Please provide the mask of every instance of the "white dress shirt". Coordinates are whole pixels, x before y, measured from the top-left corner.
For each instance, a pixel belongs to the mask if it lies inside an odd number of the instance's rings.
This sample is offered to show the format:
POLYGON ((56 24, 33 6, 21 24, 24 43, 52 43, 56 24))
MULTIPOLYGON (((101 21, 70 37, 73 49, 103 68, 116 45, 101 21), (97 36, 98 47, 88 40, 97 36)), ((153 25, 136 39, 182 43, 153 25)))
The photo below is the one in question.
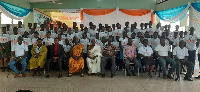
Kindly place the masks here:
POLYGON ((15 57, 24 56, 25 55, 25 51, 29 51, 28 50, 27 44, 26 46, 23 42, 20 46, 18 43, 16 44, 12 47, 11 51, 14 51, 15 53, 15 57))
POLYGON ((151 56, 153 53, 153 51, 151 47, 150 46, 144 47, 146 46, 143 46, 139 48, 138 53, 143 55, 146 56, 151 56))
POLYGON ((188 50, 185 46, 182 50, 179 46, 176 46, 173 51, 173 55, 175 55, 179 58, 177 59, 184 59, 186 57, 184 56, 189 56, 188 51, 188 50))
POLYGON ((158 51, 158 55, 163 56, 168 56, 168 52, 170 51, 170 46, 169 45, 165 45, 164 47, 160 44, 155 47, 155 51, 158 51))

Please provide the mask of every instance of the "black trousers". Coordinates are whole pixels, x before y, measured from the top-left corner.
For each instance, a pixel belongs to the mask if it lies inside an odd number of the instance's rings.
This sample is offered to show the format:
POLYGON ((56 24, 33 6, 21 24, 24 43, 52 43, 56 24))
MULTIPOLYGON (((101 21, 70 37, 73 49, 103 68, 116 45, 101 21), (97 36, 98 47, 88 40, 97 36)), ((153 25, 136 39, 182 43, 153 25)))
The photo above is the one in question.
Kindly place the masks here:
POLYGON ((118 51, 118 54, 116 56, 116 66, 120 67, 119 68, 119 69, 123 69, 122 68, 123 59, 120 59, 120 51, 118 51))
POLYGON ((86 62, 87 54, 88 53, 83 53, 84 65, 84 69, 85 73, 88 73, 87 60, 86 62))
MULTIPOLYGON (((53 58, 51 58, 47 61, 46 65, 47 63, 47 73, 50 73, 50 66, 53 61, 53 58)), ((58 62, 59 72, 62 72, 62 58, 60 58, 56 61, 58 62)))

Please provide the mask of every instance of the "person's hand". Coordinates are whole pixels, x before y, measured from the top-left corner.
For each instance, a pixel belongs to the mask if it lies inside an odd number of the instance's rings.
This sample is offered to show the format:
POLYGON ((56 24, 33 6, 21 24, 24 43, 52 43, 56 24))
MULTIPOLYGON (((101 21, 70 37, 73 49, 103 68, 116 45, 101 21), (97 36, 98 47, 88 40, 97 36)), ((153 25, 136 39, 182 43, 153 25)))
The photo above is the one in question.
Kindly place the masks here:
POLYGON ((93 59, 94 59, 98 57, 98 55, 97 55, 92 58, 93 59))
POLYGON ((53 60, 55 61, 60 57, 53 57, 53 60))
POLYGON ((126 58, 130 61, 131 61, 133 60, 129 57, 126 58))
POLYGON ((133 60, 136 60, 136 57, 133 57, 133 60))
POLYGON ((185 60, 180 60, 180 63, 184 64, 185 60))

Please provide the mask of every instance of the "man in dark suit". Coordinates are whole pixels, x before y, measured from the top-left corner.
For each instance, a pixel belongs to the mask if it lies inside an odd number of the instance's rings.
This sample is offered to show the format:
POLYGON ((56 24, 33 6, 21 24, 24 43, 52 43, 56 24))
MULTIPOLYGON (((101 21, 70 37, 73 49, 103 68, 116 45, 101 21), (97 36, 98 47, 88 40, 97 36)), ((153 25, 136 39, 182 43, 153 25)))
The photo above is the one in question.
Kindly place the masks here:
POLYGON ((59 44, 59 42, 58 38, 55 38, 54 41, 55 44, 52 45, 50 51, 50 57, 46 64, 47 64, 47 71, 48 75, 45 77, 48 78, 50 77, 50 66, 51 62, 55 61, 58 62, 59 70, 59 74, 58 78, 61 78, 62 76, 62 61, 64 53, 64 51, 63 46, 59 44))

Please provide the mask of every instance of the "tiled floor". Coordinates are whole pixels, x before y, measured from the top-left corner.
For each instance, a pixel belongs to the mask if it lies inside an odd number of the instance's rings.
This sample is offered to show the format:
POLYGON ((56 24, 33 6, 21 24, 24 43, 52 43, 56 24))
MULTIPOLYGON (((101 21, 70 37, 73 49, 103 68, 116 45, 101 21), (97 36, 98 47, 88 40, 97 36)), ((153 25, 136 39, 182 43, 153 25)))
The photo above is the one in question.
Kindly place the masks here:
MULTIPOLYGON (((58 73, 56 72, 52 72, 52 76, 51 77, 47 79, 44 75, 42 76, 38 76, 32 77, 27 71, 27 77, 23 77, 13 78, 13 74, 11 73, 7 78, 8 72, 0 72, 0 92, 14 92, 20 89, 26 89, 30 90, 34 92, 200 92, 199 86, 200 84, 200 80, 196 79, 195 78, 193 82, 186 81, 182 79, 178 82, 174 81, 175 80, 165 79, 159 78, 158 76, 154 76, 151 79, 146 76, 146 74, 140 74, 140 76, 132 77, 134 76, 124 76, 123 72, 119 70, 116 74, 116 77, 112 78, 110 78, 110 71, 108 71, 105 78, 101 78, 100 76, 90 76, 80 77, 79 75, 75 75, 70 78, 66 76, 66 72, 61 79, 57 78, 58 73)), ((195 76, 199 75, 198 74, 198 70, 196 70, 195 76)))
MULTIPOLYGON (((58 72, 52 72, 52 73, 51 77, 47 79, 44 75, 42 76, 36 76, 34 77, 30 75, 31 74, 27 72, 27 77, 23 77, 13 78, 14 74, 12 74, 12 71, 8 76, 8 72, 0 72, 0 92, 15 92, 20 89, 25 90, 30 90, 34 92, 200 92, 200 79, 195 79, 192 82, 183 80, 183 75, 181 76, 181 80, 177 82, 173 80, 167 79, 163 79, 162 76, 158 78, 158 73, 151 78, 151 79, 146 76, 146 74, 140 74, 140 76, 134 76, 136 77, 130 76, 124 76, 124 75, 123 71, 118 71, 116 72, 116 76, 114 78, 110 78, 110 71, 107 71, 106 77, 104 78, 99 77, 101 76, 89 76, 85 75, 85 77, 80 77, 79 75, 75 75, 71 77, 66 77, 66 72, 63 73, 63 77, 59 79, 58 77, 57 79, 58 72)), ((198 65, 198 61, 196 61, 196 68, 194 77, 199 75, 198 65)))

